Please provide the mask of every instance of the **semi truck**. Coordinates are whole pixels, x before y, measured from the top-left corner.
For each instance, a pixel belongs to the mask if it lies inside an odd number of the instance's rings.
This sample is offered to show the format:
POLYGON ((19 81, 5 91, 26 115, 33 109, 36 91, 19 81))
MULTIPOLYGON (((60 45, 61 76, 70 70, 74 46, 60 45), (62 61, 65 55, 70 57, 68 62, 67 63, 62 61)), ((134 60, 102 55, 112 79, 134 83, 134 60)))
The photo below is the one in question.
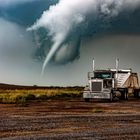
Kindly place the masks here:
POLYGON ((105 69, 99 70, 101 69, 95 69, 95 62, 93 58, 93 70, 92 72, 88 72, 88 85, 85 86, 83 93, 83 99, 84 97, 85 101, 88 101, 93 98, 94 99, 107 99, 111 101, 112 102, 116 97, 123 100, 128 100, 128 93, 130 93, 134 95, 134 97, 139 98, 140 96, 140 89, 139 85, 138 74, 132 71, 132 69, 119 69, 119 59, 116 59, 116 67, 113 69, 105 69))

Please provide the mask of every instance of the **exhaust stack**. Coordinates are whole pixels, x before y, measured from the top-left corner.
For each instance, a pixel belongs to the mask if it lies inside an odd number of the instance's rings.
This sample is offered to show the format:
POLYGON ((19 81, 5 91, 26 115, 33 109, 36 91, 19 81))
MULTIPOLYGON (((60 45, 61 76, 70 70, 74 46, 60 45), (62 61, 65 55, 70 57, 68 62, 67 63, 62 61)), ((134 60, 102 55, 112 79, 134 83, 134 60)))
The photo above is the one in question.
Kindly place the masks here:
POLYGON ((116 58, 116 80, 118 78, 118 74, 119 66, 119 60, 120 59, 116 58))
POLYGON ((93 73, 95 70, 95 61, 93 57, 93 73))

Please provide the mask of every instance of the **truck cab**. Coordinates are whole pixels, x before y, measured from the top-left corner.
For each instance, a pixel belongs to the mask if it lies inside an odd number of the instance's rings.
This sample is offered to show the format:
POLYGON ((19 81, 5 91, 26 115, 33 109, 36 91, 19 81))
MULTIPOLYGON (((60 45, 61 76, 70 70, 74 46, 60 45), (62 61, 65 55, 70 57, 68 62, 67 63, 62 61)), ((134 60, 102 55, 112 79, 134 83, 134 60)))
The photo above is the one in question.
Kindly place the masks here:
POLYGON ((85 87, 83 97, 86 99, 84 100, 89 100, 90 98, 105 99, 110 99, 112 98, 111 91, 112 93, 112 88, 116 87, 115 86, 114 75, 112 71, 108 70, 96 70, 93 72, 89 72, 88 75, 88 85, 85 87))
POLYGON ((116 69, 97 70, 94 69, 94 64, 93 67, 93 72, 89 72, 88 75, 88 85, 84 88, 83 95, 83 99, 84 97, 85 101, 89 101, 91 98, 100 99, 107 99, 111 101, 113 101, 114 98, 117 97, 118 93, 119 93, 121 99, 127 100, 128 98, 128 92, 131 90, 136 98, 140 96, 140 91, 138 77, 137 73, 132 73, 132 70, 130 69, 118 69, 118 61, 116 64, 116 69))

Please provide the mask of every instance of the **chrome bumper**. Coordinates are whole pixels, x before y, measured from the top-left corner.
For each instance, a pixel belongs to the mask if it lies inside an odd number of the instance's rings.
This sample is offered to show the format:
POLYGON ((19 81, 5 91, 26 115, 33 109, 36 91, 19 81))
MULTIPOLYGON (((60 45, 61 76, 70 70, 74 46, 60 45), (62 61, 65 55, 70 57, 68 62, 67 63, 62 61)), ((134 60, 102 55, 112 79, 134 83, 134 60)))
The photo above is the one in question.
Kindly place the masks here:
POLYGON ((96 93, 98 92, 94 93, 96 92, 84 91, 83 94, 83 98, 89 98, 102 99, 110 99, 110 92, 100 92, 96 93))

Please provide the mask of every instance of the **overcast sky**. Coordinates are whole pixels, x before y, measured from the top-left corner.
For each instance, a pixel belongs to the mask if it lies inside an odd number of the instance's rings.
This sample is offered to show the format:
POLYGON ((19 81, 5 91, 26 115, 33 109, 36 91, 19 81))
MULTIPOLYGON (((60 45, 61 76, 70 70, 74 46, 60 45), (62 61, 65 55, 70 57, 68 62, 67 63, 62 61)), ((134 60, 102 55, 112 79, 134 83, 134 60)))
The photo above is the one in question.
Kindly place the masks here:
POLYGON ((140 45, 140 6, 139 8, 140 0, 127 1, 123 0, 116 1, 114 0, 104 0, 99 2, 98 0, 89 0, 85 1, 81 0, 73 0, 69 1, 65 0, 20 0, 22 1, 14 0, 0 0, 0 78, 0 83, 6 83, 22 85, 66 86, 70 86, 85 85, 87 81, 87 72, 92 70, 92 59, 95 58, 96 68, 102 69, 103 68, 115 68, 115 59, 116 57, 120 58, 120 68, 131 68, 136 72, 140 73, 140 64, 139 60, 140 48, 139 43, 140 45))

